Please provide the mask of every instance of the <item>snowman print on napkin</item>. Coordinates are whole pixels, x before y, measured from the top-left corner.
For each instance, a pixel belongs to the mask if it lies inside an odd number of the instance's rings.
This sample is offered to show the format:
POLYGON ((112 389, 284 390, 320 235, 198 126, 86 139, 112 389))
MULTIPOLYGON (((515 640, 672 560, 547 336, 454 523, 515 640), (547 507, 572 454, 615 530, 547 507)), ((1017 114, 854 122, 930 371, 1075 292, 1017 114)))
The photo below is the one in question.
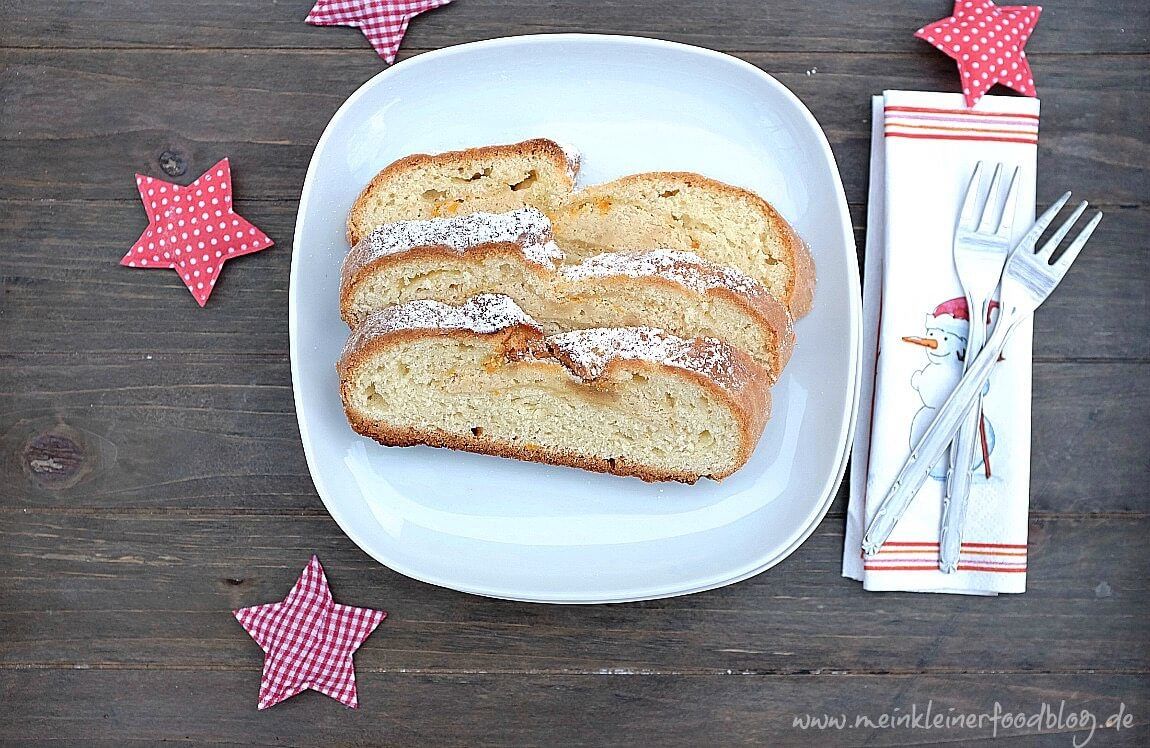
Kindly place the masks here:
MULTIPOLYGON (((969 323, 969 312, 965 297, 958 297, 939 304, 930 314, 926 315, 925 336, 904 336, 902 341, 923 347, 927 361, 926 365, 912 373, 910 383, 923 404, 912 419, 909 442, 912 449, 917 443, 959 381, 964 371, 969 323)), ((984 412, 980 426, 981 448, 976 447, 974 463, 971 468, 978 475, 991 476, 990 457, 995 447, 995 432, 984 412)), ((940 481, 945 480, 950 460, 945 458, 940 460, 931 471, 931 477, 940 481)), ((997 301, 991 301, 988 319, 989 324, 998 307, 997 301)), ((989 382, 983 392, 984 397, 989 388, 989 382)))

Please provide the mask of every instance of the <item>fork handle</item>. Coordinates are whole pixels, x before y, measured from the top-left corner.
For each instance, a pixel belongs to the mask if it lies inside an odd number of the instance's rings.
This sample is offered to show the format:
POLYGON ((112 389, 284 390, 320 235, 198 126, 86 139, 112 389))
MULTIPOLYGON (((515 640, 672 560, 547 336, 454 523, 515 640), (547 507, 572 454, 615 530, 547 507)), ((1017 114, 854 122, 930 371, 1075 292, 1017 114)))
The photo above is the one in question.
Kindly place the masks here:
MULTIPOLYGON (((961 543, 966 514, 969 503, 972 478, 972 466, 982 413, 982 394, 981 389, 976 399, 976 406, 968 413, 960 426, 951 451, 951 464, 946 483, 946 491, 943 499, 940 523, 940 544, 939 567, 945 574, 957 571, 961 550, 961 543)), ((986 335, 986 316, 989 297, 976 307, 968 297, 969 321, 966 361, 972 361, 982 349, 986 335)))
POLYGON ((969 505, 975 447, 979 432, 979 424, 982 413, 982 397, 980 392, 960 424, 952 449, 952 464, 946 480, 946 492, 943 498, 939 534, 939 569, 948 574, 957 571, 961 553, 961 547, 967 509, 969 505))
POLYGON ((1030 313, 1020 313, 1013 307, 1001 313, 999 321, 983 349, 974 360, 915 446, 884 496, 864 535, 862 546, 865 556, 874 555, 886 541, 918 491, 929 476, 931 469, 945 453, 969 410, 976 401, 1009 337, 1017 326, 1030 313))

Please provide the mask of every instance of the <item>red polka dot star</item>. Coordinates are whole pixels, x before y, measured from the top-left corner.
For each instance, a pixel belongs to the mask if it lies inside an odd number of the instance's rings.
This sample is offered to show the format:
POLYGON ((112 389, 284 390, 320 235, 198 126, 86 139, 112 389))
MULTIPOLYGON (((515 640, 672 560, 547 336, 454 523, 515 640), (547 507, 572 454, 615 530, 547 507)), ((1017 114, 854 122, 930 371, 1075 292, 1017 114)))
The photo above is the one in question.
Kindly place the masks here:
POLYGON ((136 175, 137 186, 150 224, 119 263, 130 268, 175 269, 200 306, 205 305, 217 281, 224 262, 232 258, 266 249, 274 244, 264 233, 232 210, 232 184, 229 161, 225 157, 188 186, 180 186, 140 174, 136 175))
POLYGON ((1041 6, 997 6, 990 0, 956 0, 953 15, 919 29, 915 34, 957 61, 966 105, 971 108, 996 83, 1001 83, 1027 96, 1037 96, 1033 76, 1023 49, 1034 29, 1042 10, 1041 6))

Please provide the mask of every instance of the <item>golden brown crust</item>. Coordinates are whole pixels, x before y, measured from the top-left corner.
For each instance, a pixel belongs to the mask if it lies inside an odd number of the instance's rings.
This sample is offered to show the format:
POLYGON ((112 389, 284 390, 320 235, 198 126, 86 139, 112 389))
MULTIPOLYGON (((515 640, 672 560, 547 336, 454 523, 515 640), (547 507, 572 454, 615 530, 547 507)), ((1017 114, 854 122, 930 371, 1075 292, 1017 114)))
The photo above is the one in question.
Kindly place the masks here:
MULTIPOLYGON (((718 480, 725 478, 745 465, 751 456, 770 416, 771 403, 769 384, 758 380, 756 374, 765 370, 739 349, 732 348, 731 352, 735 360, 735 366, 747 372, 748 376, 739 379, 733 387, 731 383, 719 384, 715 379, 709 378, 696 371, 678 370, 693 379, 714 396, 726 402, 732 409, 739 425, 740 437, 739 455, 732 469, 720 474, 705 476, 718 480)), ((609 378, 618 369, 634 370, 638 368, 659 369, 668 368, 651 362, 619 359, 611 362, 603 376, 609 378)))
POLYGON ((775 334, 776 369, 771 372, 772 382, 776 381, 792 356, 796 339, 793 327, 793 319, 787 307, 768 293, 763 295, 748 296, 723 287, 708 288, 707 293, 720 297, 742 308, 749 314, 762 320, 775 334))
POLYGON ((627 477, 634 477, 649 482, 674 481, 693 484, 701 477, 711 477, 718 481, 730 474, 703 476, 670 472, 655 472, 622 459, 607 459, 577 454, 561 450, 512 444, 495 440, 465 435, 457 435, 444 432, 423 431, 406 427, 391 427, 364 419, 350 411, 346 411, 349 422, 356 432, 373 439, 382 445, 400 447, 421 445, 439 448, 447 448, 500 457, 575 468, 627 477))
POLYGON ((492 333, 478 333, 471 330, 452 328, 407 328, 390 330, 383 334, 371 336, 354 336, 350 338, 336 366, 341 382, 341 393, 345 382, 357 366, 365 362, 367 358, 392 344, 432 337, 449 337, 458 340, 487 340, 500 355, 507 355, 514 351, 533 350, 546 338, 538 328, 524 324, 517 324, 492 333))
POLYGON ((622 459, 606 459, 581 455, 571 452, 543 447, 529 448, 521 444, 510 444, 480 437, 436 432, 425 432, 412 428, 389 427, 361 419, 349 411, 346 418, 358 434, 372 438, 385 446, 411 446, 420 445, 459 450, 485 455, 565 467, 576 467, 596 473, 609 473, 627 478, 637 478, 650 483, 665 481, 678 481, 682 483, 695 483, 700 478, 724 479, 729 475, 692 475, 685 473, 658 473, 647 470, 643 465, 633 465, 622 459))
MULTIPOLYGON (((445 246, 420 246, 363 262, 357 257, 363 245, 357 245, 347 257, 341 271, 340 302, 341 318, 352 328, 360 321, 352 316, 352 299, 358 287, 374 273, 391 266, 409 262, 446 260, 481 263, 489 257, 503 257, 514 261, 544 282, 554 282, 562 277, 560 272, 550 270, 525 258, 522 247, 514 243, 499 242, 468 247, 465 253, 445 246)), ((786 306, 775 298, 764 288, 755 293, 747 293, 722 285, 709 285, 702 293, 672 279, 658 274, 638 276, 621 274, 595 276, 595 281, 605 286, 635 283, 648 283, 685 296, 721 298, 735 305, 773 332, 775 337, 775 364, 768 372, 772 383, 776 381, 792 355, 795 343, 792 317, 786 306)), ((681 267, 699 272, 704 281, 721 283, 721 276, 708 277, 702 264, 683 262, 681 267)), ((482 288, 473 292, 506 293, 504 288, 482 288)))
MULTIPOLYGON (((351 301, 358 286, 375 272, 390 266, 414 261, 435 260, 446 260, 459 261, 461 257, 460 251, 444 246, 421 246, 390 255, 385 255, 365 263, 357 262, 353 259, 354 249, 349 254, 341 271, 340 300, 340 310, 343 321, 353 328, 357 321, 351 317, 351 301)), ((522 246, 508 241, 470 246, 465 255, 469 261, 473 259, 479 261, 491 257, 504 257, 522 262, 523 266, 542 278, 549 278, 552 274, 548 269, 524 259, 522 246)), ((501 289, 483 289, 476 292, 502 293, 501 289)))
MULTIPOLYGON (((341 394, 346 416, 353 430, 386 446, 405 446, 422 445, 450 448, 490 455, 579 468, 656 482, 670 480, 693 484, 700 476, 721 480, 742 467, 752 455, 770 414, 770 395, 768 383, 755 374, 766 372, 746 354, 736 349, 730 349, 736 365, 749 375, 721 383, 698 372, 645 361, 626 359, 611 360, 599 380, 618 376, 619 371, 668 370, 690 377, 714 396, 729 405, 739 426, 740 441, 738 458, 732 468, 704 476, 658 469, 617 458, 609 459, 532 445, 514 444, 488 438, 385 424, 373 420, 349 407, 349 380, 354 370, 372 356, 397 343, 429 337, 449 337, 459 340, 485 340, 500 354, 523 362, 521 352, 530 350, 537 356, 547 356, 546 340, 539 330, 526 325, 517 325, 492 334, 458 329, 401 329, 360 341, 346 349, 337 364, 341 394)), ((568 372, 567 365, 552 358, 568 372)))
POLYGON ((574 187, 573 175, 579 165, 570 159, 568 153, 556 142, 543 138, 535 138, 516 143, 481 146, 433 154, 417 153, 398 159, 383 169, 364 187, 350 209, 347 224, 347 242, 353 247, 366 236, 357 223, 373 193, 388 179, 397 173, 406 169, 427 166, 442 166, 457 160, 469 159, 534 156, 550 159, 568 177, 569 189, 574 187))
MULTIPOLYGON (((723 272, 731 269, 704 262, 675 261, 674 265, 682 271, 694 273, 707 286, 701 293, 669 277, 657 274, 636 276, 622 274, 597 276, 597 280, 605 284, 616 283, 621 285, 631 281, 640 280, 682 293, 722 298, 736 305, 749 315, 759 320, 775 333, 777 363, 772 373, 772 381, 776 380, 792 355, 795 342, 792 314, 786 305, 777 299, 761 284, 751 281, 759 288, 752 292, 743 292, 742 287, 727 285, 723 272)), ((570 269, 579 266, 566 266, 570 269)))
POLYGON ((816 271, 812 255, 808 246, 787 222, 780 217, 781 225, 785 230, 788 239, 787 243, 791 250, 794 263, 792 276, 788 284, 789 308, 794 319, 798 319, 809 313, 813 305, 814 290, 816 283, 816 271))
POLYGON ((795 320, 810 312, 813 301, 813 293, 816 280, 814 263, 809 249, 786 220, 763 198, 752 191, 692 172, 657 171, 626 175, 610 182, 589 186, 572 195, 572 199, 580 201, 610 193, 620 186, 662 179, 680 181, 690 187, 699 186, 750 202, 780 228, 786 248, 792 258, 788 264, 792 269, 792 275, 787 287, 787 298, 783 299, 795 320))

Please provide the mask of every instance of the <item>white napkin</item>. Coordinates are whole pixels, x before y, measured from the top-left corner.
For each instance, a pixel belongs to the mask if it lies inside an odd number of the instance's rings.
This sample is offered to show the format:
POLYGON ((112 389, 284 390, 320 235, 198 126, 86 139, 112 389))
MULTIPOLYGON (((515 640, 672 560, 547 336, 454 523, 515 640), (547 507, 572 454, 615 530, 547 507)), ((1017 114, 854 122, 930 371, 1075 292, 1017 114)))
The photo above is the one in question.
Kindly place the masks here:
MULTIPOLYGON (((972 110, 965 107, 962 95, 891 90, 873 99, 872 155, 863 300, 864 320, 863 404, 855 440, 842 574, 863 582, 865 590, 942 592, 989 595, 1025 591, 1031 414, 1031 325, 1027 321, 1015 332, 992 376, 984 402, 991 478, 985 478, 981 444, 976 445, 976 462, 958 572, 947 575, 938 570, 938 539, 944 481, 933 478, 920 490, 880 553, 864 560, 859 547, 868 521, 908 455, 913 434, 917 438, 962 374, 959 356, 966 334, 966 305, 953 262, 952 243, 956 217, 977 161, 1021 166, 1013 239, 1020 239, 1034 221, 1035 173, 1039 101, 1032 98, 984 96, 972 110), (931 339, 939 341, 935 349, 920 344, 931 339)), ((946 469, 946 457, 935 470, 941 475, 946 469)))

